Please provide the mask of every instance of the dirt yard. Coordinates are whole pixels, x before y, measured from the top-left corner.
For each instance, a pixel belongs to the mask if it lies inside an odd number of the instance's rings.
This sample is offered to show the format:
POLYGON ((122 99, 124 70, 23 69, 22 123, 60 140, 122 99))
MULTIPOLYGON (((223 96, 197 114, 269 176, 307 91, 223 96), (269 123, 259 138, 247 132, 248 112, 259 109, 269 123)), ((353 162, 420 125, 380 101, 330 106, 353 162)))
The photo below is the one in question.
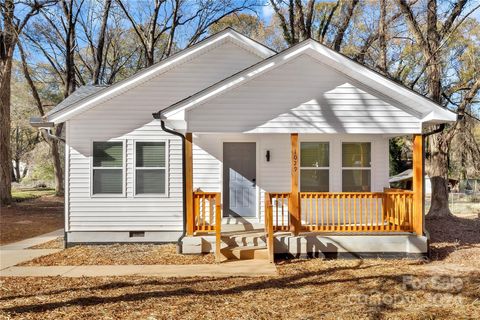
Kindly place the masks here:
POLYGON ((45 191, 22 191, 14 193, 14 197, 17 201, 10 206, 0 208, 0 244, 5 244, 22 240, 63 228, 64 224, 64 211, 63 198, 54 196, 50 189, 45 191))
MULTIPOLYGON (((432 261, 394 260, 373 259, 369 260, 300 260, 278 261, 279 276, 271 278, 229 278, 215 279, 209 278, 167 279, 148 277, 58 278, 2 278, 0 286, 0 318, 11 319, 76 319, 81 318, 116 319, 319 319, 480 319, 480 220, 476 218, 457 218, 427 221, 432 240, 432 261)), ((99 260, 109 258, 96 256, 99 260)))

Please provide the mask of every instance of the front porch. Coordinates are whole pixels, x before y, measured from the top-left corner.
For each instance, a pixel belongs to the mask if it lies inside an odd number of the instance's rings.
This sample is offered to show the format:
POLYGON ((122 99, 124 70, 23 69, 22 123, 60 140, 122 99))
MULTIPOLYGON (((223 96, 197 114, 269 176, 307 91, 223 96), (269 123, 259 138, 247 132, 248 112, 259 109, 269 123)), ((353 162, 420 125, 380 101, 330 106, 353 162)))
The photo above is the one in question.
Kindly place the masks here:
POLYGON ((333 256, 337 257, 400 256, 421 256, 427 253, 427 240, 423 231, 423 139, 421 135, 413 135, 413 191, 387 188, 380 192, 304 192, 299 189, 300 174, 298 134, 290 134, 291 192, 264 192, 261 201, 263 218, 254 223, 247 219, 234 219, 236 226, 232 228, 231 218, 225 216, 221 192, 205 192, 193 189, 193 135, 187 132, 185 149, 187 229, 187 236, 183 241, 183 253, 215 252, 218 262, 227 259, 226 249, 243 246, 251 251, 239 254, 233 258, 252 258, 256 256, 263 256, 273 262, 274 254, 285 254, 291 256, 333 256), (260 249, 266 252, 259 254, 260 249))

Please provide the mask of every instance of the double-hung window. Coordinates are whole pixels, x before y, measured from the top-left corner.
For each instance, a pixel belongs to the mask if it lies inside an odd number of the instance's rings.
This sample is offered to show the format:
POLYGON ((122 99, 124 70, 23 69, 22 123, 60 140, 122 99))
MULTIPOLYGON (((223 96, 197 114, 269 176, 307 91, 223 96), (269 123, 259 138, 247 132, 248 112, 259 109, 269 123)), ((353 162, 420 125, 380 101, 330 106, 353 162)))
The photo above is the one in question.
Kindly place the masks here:
POLYGON ((92 192, 94 195, 103 194, 123 194, 123 141, 115 141, 113 142, 93 142, 93 165, 92 180, 93 178, 92 192))
POLYGON ((166 142, 136 142, 135 151, 135 194, 139 195, 144 194, 166 194, 166 142))
POLYGON ((371 192, 371 142, 359 143, 347 142, 349 143, 342 143, 342 192, 371 192))
POLYGON ((301 142, 300 155, 300 188, 301 192, 329 192, 329 142, 301 142))

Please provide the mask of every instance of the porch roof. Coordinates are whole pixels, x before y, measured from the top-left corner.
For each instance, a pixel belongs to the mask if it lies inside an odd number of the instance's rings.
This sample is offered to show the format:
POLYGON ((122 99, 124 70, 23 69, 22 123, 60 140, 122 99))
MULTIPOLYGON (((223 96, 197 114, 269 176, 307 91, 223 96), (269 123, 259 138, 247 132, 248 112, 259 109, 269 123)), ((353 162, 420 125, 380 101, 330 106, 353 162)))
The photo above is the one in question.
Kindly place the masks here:
MULTIPOLYGON (((223 130, 229 132, 263 132, 372 133, 420 133, 424 124, 435 124, 456 121, 456 114, 444 108, 425 97, 344 56, 313 40, 309 39, 264 60, 199 92, 160 111, 156 116, 168 121, 175 129, 204 132, 213 127, 211 123, 199 125, 200 113, 204 111, 225 124, 223 130), (341 122, 340 128, 324 127, 325 122, 333 122, 325 114, 330 111, 337 122, 341 122), (280 87, 280 76, 291 77, 290 87, 280 87), (250 111, 249 119, 236 126, 232 121, 244 117, 250 111), (233 109, 227 109, 231 103, 244 114, 231 113, 233 109), (302 121, 300 128, 287 128, 291 123, 302 121), (343 102, 330 100, 326 95, 334 95, 341 98, 343 102), (314 99, 320 110, 313 110, 311 106, 314 99), (287 125, 272 125, 272 121, 278 121, 287 125), (366 101, 361 108, 357 107, 362 99, 366 101), (286 70, 282 75, 278 71, 281 67, 286 70), (297 67, 288 69, 293 63, 297 63, 297 67), (337 111, 349 120, 337 116, 337 111), (292 104, 288 107, 284 104, 288 101, 292 104), (303 90, 310 85, 312 90, 303 90), (248 110, 248 106, 253 106, 253 110, 248 110), (317 90, 324 84, 323 90, 317 90), (270 108, 270 115, 265 113, 270 108), (226 117, 219 117, 222 112, 226 117), (306 76, 302 78, 302 71, 306 76), (297 62, 303 59, 302 64, 297 62), (348 91, 349 97, 344 93, 348 91), (376 120, 371 122, 368 118, 376 120)), ((215 132, 223 131, 219 128, 211 130, 215 132)))

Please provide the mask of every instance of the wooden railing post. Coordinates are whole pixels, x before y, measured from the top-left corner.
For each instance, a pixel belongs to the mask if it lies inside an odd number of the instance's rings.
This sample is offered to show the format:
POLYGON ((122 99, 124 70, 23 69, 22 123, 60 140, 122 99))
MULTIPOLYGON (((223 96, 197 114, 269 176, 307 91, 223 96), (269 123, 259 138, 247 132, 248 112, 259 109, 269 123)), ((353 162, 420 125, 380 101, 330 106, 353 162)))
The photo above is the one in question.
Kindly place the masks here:
POLYGON ((423 167, 424 169, 423 136, 420 134, 413 136, 413 164, 412 166, 413 176, 413 231, 418 235, 423 235, 423 216, 424 212, 423 207, 423 186, 424 176, 423 167))
MULTIPOLYGON (((265 193, 265 229, 267 240, 267 247, 269 256, 269 260, 272 264, 274 261, 274 249, 273 226, 273 213, 272 200, 269 193, 265 193)), ((278 210, 276 213, 278 217, 278 210)))
POLYGON ((299 201, 299 163, 300 159, 299 156, 298 133, 292 133, 291 136, 291 192, 289 200, 290 227, 290 231, 295 235, 299 234, 301 227, 301 217, 299 201))
POLYGON ((193 236, 194 232, 194 220, 193 195, 193 148, 192 143, 193 145, 192 133, 186 133, 185 138, 185 164, 186 184, 185 188, 186 204, 187 226, 187 236, 193 236))
POLYGON ((219 263, 221 262, 221 222, 222 218, 221 207, 221 195, 219 192, 215 197, 215 226, 216 240, 215 245, 216 249, 215 250, 215 254, 216 262, 219 263))

